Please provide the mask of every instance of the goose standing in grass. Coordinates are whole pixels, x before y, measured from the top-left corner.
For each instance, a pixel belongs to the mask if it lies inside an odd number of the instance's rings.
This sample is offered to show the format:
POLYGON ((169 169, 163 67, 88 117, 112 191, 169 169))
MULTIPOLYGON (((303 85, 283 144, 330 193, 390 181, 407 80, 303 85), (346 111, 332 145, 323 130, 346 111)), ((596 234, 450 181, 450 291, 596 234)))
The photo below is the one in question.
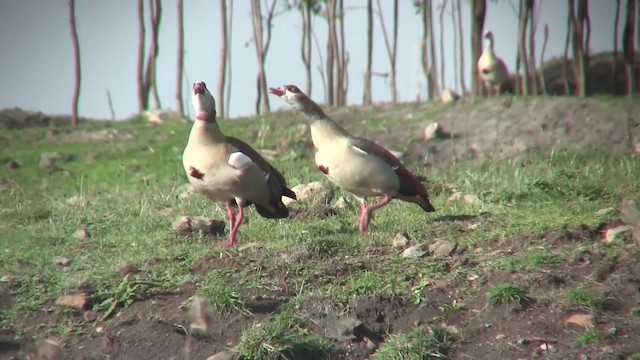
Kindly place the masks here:
POLYGON ((194 190, 201 193, 211 201, 225 201, 230 224, 230 233, 228 241, 221 243, 224 247, 236 245, 237 241, 237 232, 244 219, 243 207, 254 204, 259 214, 267 218, 287 218, 289 211, 281 200, 283 195, 296 200, 296 194, 287 187, 286 181, 282 174, 274 168, 256 151, 249 145, 236 138, 225 136, 221 131, 216 120, 215 100, 203 82, 197 82, 193 85, 192 100, 197 115, 190 133, 188 142, 183 154, 183 165, 194 190), (239 208, 236 215, 234 208, 235 204, 239 208))
POLYGON ((477 66, 478 74, 485 86, 489 95, 495 94, 495 95, 499 94, 504 90, 509 80, 509 73, 505 62, 500 58, 495 55, 494 46, 494 37, 492 32, 488 31, 484 36, 485 42, 485 47, 478 61, 477 66))
POLYGON ((424 211, 429 212, 436 211, 430 202, 427 191, 422 183, 393 155, 384 148, 369 140, 351 135, 326 115, 318 105, 310 99, 294 85, 286 85, 279 88, 270 88, 270 93, 280 97, 305 115, 309 122, 312 141, 316 149, 315 162, 318 169, 324 173, 331 182, 357 196, 360 200, 359 230, 363 233, 368 232, 372 212, 386 205, 394 198, 414 203, 420 206, 424 211), (382 196, 379 202, 370 205, 365 200, 371 196, 382 196))

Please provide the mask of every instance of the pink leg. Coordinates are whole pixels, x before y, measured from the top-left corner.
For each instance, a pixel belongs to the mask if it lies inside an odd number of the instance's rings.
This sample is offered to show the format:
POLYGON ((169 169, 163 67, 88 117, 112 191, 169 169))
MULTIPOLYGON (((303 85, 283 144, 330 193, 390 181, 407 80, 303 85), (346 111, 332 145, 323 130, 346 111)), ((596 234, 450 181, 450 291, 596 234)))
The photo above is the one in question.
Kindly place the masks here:
POLYGON ((391 201, 391 197, 385 193, 380 201, 372 205, 368 206, 365 204, 363 208, 361 203, 361 209, 360 232, 367 233, 369 229, 370 217, 373 212, 374 211, 386 205, 391 201))
POLYGON ((234 226, 235 228, 235 212, 231 204, 231 202, 228 202, 226 206, 227 211, 227 215, 231 224, 229 226, 231 230, 234 226))
POLYGON ((237 242, 237 233, 239 228, 243 221, 243 204, 238 202, 239 209, 237 215, 231 206, 230 201, 227 205, 227 213, 229 217, 230 225, 230 231, 229 240, 219 244, 220 247, 229 247, 234 246, 237 242))
POLYGON ((367 212, 367 208, 366 199, 362 199, 364 200, 360 203, 359 225, 359 229, 361 233, 366 233, 367 231, 365 224, 364 226, 364 221, 365 215, 367 212))

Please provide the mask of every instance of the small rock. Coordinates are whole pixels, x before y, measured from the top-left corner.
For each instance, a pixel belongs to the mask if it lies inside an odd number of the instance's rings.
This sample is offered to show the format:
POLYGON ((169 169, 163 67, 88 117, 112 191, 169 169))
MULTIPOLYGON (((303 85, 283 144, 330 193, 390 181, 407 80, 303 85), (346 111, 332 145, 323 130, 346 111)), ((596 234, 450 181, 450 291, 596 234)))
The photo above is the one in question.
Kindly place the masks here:
POLYGON ((60 256, 56 256, 55 258, 54 256, 54 265, 57 266, 61 267, 65 267, 70 265, 72 260, 69 258, 60 256))
POLYGON ((172 110, 168 109, 162 109, 158 110, 149 110, 142 113, 143 117, 147 119, 151 123, 158 124, 162 124, 171 119, 177 119, 181 118, 180 114, 172 110))
POLYGON ((614 228, 610 228, 605 231, 603 240, 605 244, 608 244, 612 242, 621 234, 633 230, 633 227, 630 225, 622 225, 614 228))
POLYGON ((467 194, 463 196, 463 200, 466 204, 475 205, 481 205, 482 203, 480 199, 475 195, 469 194, 467 194))
POLYGON ((75 294, 71 295, 63 295, 59 297, 56 301, 56 305, 63 306, 67 306, 83 310, 87 308, 89 301, 88 297, 84 294, 75 294))
POLYGON ((411 239, 409 235, 406 231, 404 231, 396 234, 393 240, 393 246, 396 248, 403 248, 408 244, 411 239))
POLYGON ((506 335, 502 334, 498 334, 495 338, 495 339, 500 341, 506 339, 506 335))
POLYGON ((428 141, 437 138, 441 135, 442 131, 438 123, 434 122, 432 122, 427 125, 424 130, 424 141, 428 141))
POLYGON ((416 258, 424 256, 428 251, 428 244, 424 243, 420 244, 418 244, 410 247, 404 250, 402 254, 402 257, 416 258))
POLYGON ((13 275, 5 274, 0 277, 0 282, 7 283, 12 283, 14 281, 15 277, 13 275))
POLYGON ((199 232, 204 235, 215 235, 215 236, 224 234, 225 223, 221 221, 204 217, 198 217, 180 216, 173 224, 173 228, 176 233, 183 235, 187 235, 195 232, 199 232))
POLYGON ((76 231, 75 236, 78 239, 85 240, 83 239, 88 239, 91 237, 90 234, 86 228, 81 228, 76 231))
POLYGON ((460 95, 451 89, 445 88, 442 93, 440 100, 443 104, 448 104, 453 103, 460 99, 460 95))
POLYGON ((211 306, 208 301, 204 298, 199 296, 195 296, 193 300, 189 313, 190 319, 190 329, 204 332, 208 330, 211 323, 212 315, 212 310, 211 306))
POLYGON ((19 163, 13 160, 8 160, 5 164, 5 168, 8 170, 12 170, 16 169, 20 167, 19 163))
POLYGON ((195 190, 193 188, 191 184, 187 183, 177 187, 175 191, 177 195, 175 196, 180 200, 184 200, 194 195, 195 194, 195 190))
POLYGON ((237 360, 241 359, 241 355, 228 351, 224 351, 220 352, 208 357, 207 360, 237 360))
POLYGON ((330 312, 322 322, 325 329, 325 335, 326 337, 340 341, 346 341, 355 339, 354 331, 363 324, 361 321, 357 319, 349 317, 341 317, 330 312))
POLYGON ((40 159, 40 168, 50 171, 55 170, 56 166, 55 165, 55 161, 60 160, 62 157, 59 153, 55 152, 50 152, 48 153, 42 153, 40 159))
POLYGON ((77 195, 75 195, 66 200, 69 205, 75 206, 82 205, 86 205, 86 200, 83 196, 77 195))
POLYGON ((462 194, 459 192, 456 191, 452 193, 452 194, 448 199, 448 201, 457 201, 461 199, 462 198, 462 194))
POLYGON ((564 325, 566 326, 570 324, 576 325, 585 328, 591 328, 593 325, 593 316, 590 314, 580 314, 576 313, 571 315, 566 319, 565 318, 564 325))
POLYGON ((47 338, 37 342, 36 359, 51 360, 57 360, 63 358, 61 357, 62 351, 62 347, 60 343, 56 340, 51 338, 47 338))
POLYGON ((83 315, 85 321, 90 323, 96 321, 98 315, 96 312, 88 310, 89 311, 85 311, 83 315))
POLYGON ((640 208, 637 203, 633 200, 625 198, 622 198, 620 205, 620 209, 621 219, 623 223, 628 224, 634 226, 640 225, 640 208))
MULTIPOLYGON (((297 203, 301 203, 305 202, 326 205, 330 203, 334 195, 334 191, 330 188, 320 182, 317 181, 306 184, 301 184, 294 186, 291 190, 297 195, 297 203)), ((282 199, 283 203, 287 206, 295 201, 295 200, 284 197, 282 199)))
POLYGON ((544 351, 548 350, 550 347, 547 342, 542 342, 539 346, 540 349, 544 351))
POLYGON ((441 257, 451 256, 455 251, 457 247, 457 242, 454 242, 442 240, 439 240, 434 243, 428 246, 428 252, 436 256, 443 256, 441 257))

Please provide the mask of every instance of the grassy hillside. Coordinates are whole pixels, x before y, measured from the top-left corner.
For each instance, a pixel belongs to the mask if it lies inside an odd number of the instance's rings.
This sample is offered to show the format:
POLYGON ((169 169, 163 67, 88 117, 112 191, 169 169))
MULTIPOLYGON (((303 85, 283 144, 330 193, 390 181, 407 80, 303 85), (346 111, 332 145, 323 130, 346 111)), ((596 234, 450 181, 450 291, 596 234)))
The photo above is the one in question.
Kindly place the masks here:
MULTIPOLYGON (((397 201, 375 213, 369 237, 357 233, 357 203, 337 188, 332 204, 300 203, 292 205, 292 217, 284 220, 263 219, 251 208, 239 235, 240 247, 226 250, 215 247, 226 235, 176 234, 171 225, 182 216, 204 216, 228 222, 223 208, 196 195, 182 197, 187 186, 180 158, 191 124, 178 120, 155 126, 137 118, 124 122, 83 122, 77 130, 55 124, 39 127, 5 127, 0 136, 0 159, 17 163, 17 169, 4 168, 0 177, 0 277, 0 342, 8 355, 25 356, 51 345, 40 340, 50 338, 62 346, 51 349, 69 357, 101 358, 105 353, 120 358, 186 356, 204 358, 228 347, 250 359, 309 358, 364 358, 375 352, 375 359, 417 359, 434 357, 513 358, 545 355, 551 358, 575 358, 581 354, 640 356, 640 347, 633 339, 640 329, 640 295, 637 290, 639 250, 627 232, 605 245, 601 231, 620 225, 619 204, 622 198, 640 199, 640 158, 629 147, 637 138, 640 120, 633 118, 635 102, 610 98, 589 100, 544 99, 488 100, 451 107, 434 104, 409 104, 340 109, 330 112, 351 131, 366 135, 403 154, 403 160, 415 173, 426 175, 437 213, 427 214, 415 206, 397 201), (439 242, 452 248, 442 256, 402 257, 406 247, 439 242), (424 143, 421 130, 429 121, 439 121, 446 134, 424 143), (54 304, 61 295, 80 295, 88 301, 79 309, 54 304), (569 320, 575 313, 593 319, 586 328, 569 320), (410 236, 408 244, 395 247, 392 240, 403 231, 410 236), (206 300, 196 316, 190 314, 193 301, 206 300), (347 206, 334 207, 339 197, 345 197, 347 206), (343 327, 348 320, 363 324, 343 327), (207 325, 197 331, 198 318, 207 325)), ((317 180, 330 185, 311 164, 313 152, 301 118, 292 112, 277 112, 263 118, 245 118, 220 123, 224 133, 244 139, 273 160, 292 186, 317 180)))

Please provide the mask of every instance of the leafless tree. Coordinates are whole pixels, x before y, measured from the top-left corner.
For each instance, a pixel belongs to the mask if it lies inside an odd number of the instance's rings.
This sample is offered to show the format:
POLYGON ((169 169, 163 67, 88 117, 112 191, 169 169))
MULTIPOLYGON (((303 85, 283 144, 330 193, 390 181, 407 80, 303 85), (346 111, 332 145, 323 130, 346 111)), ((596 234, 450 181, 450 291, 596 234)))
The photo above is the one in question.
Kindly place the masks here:
POLYGON ((586 96, 587 84, 587 65, 585 49, 585 40, 584 27, 587 14, 588 16, 587 5, 588 7, 587 0, 577 0, 578 2, 577 13, 576 10, 576 5, 574 0, 569 0, 569 15, 571 19, 571 37, 573 60, 573 70, 576 87, 576 94, 582 97, 586 96))
MULTIPOLYGON (((233 8, 234 0, 230 0, 228 6, 228 28, 227 51, 227 60, 226 58, 227 65, 226 88, 226 99, 224 99, 226 116, 228 116, 230 109, 232 78, 232 43, 233 17, 233 8)), ((222 99, 219 101, 223 101, 222 99)))
POLYGON ((337 50, 338 56, 337 55, 338 63, 338 70, 337 74, 338 88, 337 105, 342 106, 346 105, 346 97, 349 79, 348 77, 347 68, 349 60, 347 51, 346 50, 345 25, 344 21, 345 15, 344 0, 338 0, 338 21, 340 26, 339 39, 339 50, 337 50))
MULTIPOLYGON (((372 70, 373 48, 373 33, 374 29, 373 22, 373 0, 368 0, 367 3, 367 64, 364 77, 363 105, 367 105, 371 104, 372 100, 371 88, 372 70)), ((378 13, 381 13, 380 8, 378 13)))
POLYGON ((456 1, 452 0, 451 3, 451 12, 450 10, 452 28, 453 40, 453 52, 454 84, 453 86, 454 90, 460 90, 458 87, 460 82, 459 75, 459 60, 458 62, 459 53, 457 28, 456 5, 456 1))
POLYGON ((75 15, 75 0, 66 0, 69 8, 69 20, 74 53, 75 82, 72 103, 72 125, 77 126, 79 122, 78 111, 78 106, 81 87, 81 64, 79 43, 75 15))
MULTIPOLYGON (((462 16, 461 9, 462 7, 461 0, 456 0, 457 20, 457 25, 458 29, 456 33, 459 37, 459 41, 458 43, 459 49, 459 53, 460 65, 459 63, 460 75, 461 93, 466 93, 465 66, 464 35, 462 21, 462 16)), ((472 67, 475 74, 476 68, 475 63, 472 67)))
POLYGON ((397 63, 397 50, 398 28, 399 25, 398 20, 398 0, 393 0, 393 19, 392 28, 393 32, 391 42, 389 39, 380 0, 377 0, 377 11, 384 37, 385 45, 390 64, 390 79, 391 99, 393 103, 397 103, 397 82, 396 77, 397 71, 396 67, 397 63))
POLYGON ((274 15, 276 0, 272 0, 268 7, 267 12, 264 16, 265 23, 263 28, 263 17, 260 0, 252 0, 252 12, 254 39, 258 63, 256 112, 257 114, 266 113, 270 111, 269 99, 267 95, 267 81, 265 67, 266 58, 271 40, 271 36, 272 22, 274 15))
POLYGON ((613 53, 613 68, 612 70, 613 72, 614 83, 615 85, 618 73, 619 53, 619 47, 618 43, 619 39, 619 32, 618 27, 619 29, 620 14, 621 0, 616 0, 616 6, 614 22, 614 27, 613 44, 614 48, 613 53))
POLYGON ((627 81, 627 95, 631 96, 636 88, 636 84, 635 57, 634 40, 636 16, 636 0, 627 0, 627 8, 626 21, 623 33, 623 51, 625 62, 625 74, 627 81))
POLYGON ((548 40, 549 38, 549 28, 547 24, 545 24, 544 31, 544 35, 543 44, 540 56, 540 80, 542 93, 546 95, 546 82, 544 74, 544 57, 548 40))
POLYGON ((439 89, 438 80, 438 72, 436 50, 436 40, 434 31, 433 20, 433 0, 426 0, 426 3, 428 11, 428 18, 430 39, 429 43, 430 43, 431 73, 432 82, 431 83, 431 94, 430 96, 433 100, 438 94, 439 89))
MULTIPOLYGON (((443 91, 446 87, 445 74, 445 62, 446 62, 445 58, 444 35, 444 15, 446 10, 447 0, 443 0, 440 6, 439 21, 440 21, 439 25, 440 39, 440 50, 439 48, 441 58, 440 75, 440 81, 443 91)), ((455 68, 454 71, 455 73, 455 68)))
POLYGON ((312 84, 312 69, 311 65, 312 61, 312 42, 311 44, 312 26, 313 0, 303 0, 298 4, 300 12, 302 23, 301 48, 301 55, 305 70, 305 93, 311 98, 312 84))
POLYGON ((145 29, 144 6, 144 0, 138 0, 138 35, 139 39, 138 48, 137 71, 138 103, 138 110, 141 114, 147 108, 146 103, 145 94, 146 94, 144 78, 145 43, 145 29))
POLYGON ((516 68, 515 74, 516 78, 515 86, 516 90, 516 93, 521 93, 524 95, 529 95, 529 65, 526 47, 526 35, 527 23, 529 19, 529 13, 530 3, 534 0, 520 0, 519 5, 518 42, 518 50, 516 68), (522 66, 522 84, 519 80, 520 70, 522 66))
POLYGON ((178 32, 177 55, 176 89, 176 102, 177 110, 178 114, 183 117, 185 116, 182 96, 182 92, 183 84, 182 82, 184 70, 184 27, 183 22, 184 18, 183 5, 183 0, 177 0, 177 24, 178 32))
POLYGON ((110 92, 109 90, 105 88, 106 93, 107 97, 108 105, 110 112, 112 122, 113 121, 115 120, 115 112, 113 106, 113 104, 110 92))
POLYGON ((564 51, 563 56, 563 65, 564 85, 565 95, 571 94, 571 87, 569 71, 569 50, 573 24, 572 20, 574 16, 571 12, 573 9, 573 0, 569 0, 569 9, 567 17, 567 31, 565 41, 564 51))
POLYGON ((326 92, 326 103, 331 106, 335 105, 334 92, 334 67, 336 60, 337 37, 336 32, 335 16, 337 4, 337 0, 327 0, 326 4, 328 27, 327 53, 326 66, 326 77, 327 81, 326 92))
POLYGON ((149 109, 149 95, 152 89, 153 91, 153 96, 156 110, 162 107, 157 87, 156 74, 157 59, 159 52, 159 29, 162 12, 162 7, 161 0, 149 0, 149 11, 151 22, 151 39, 150 50, 147 59, 146 68, 144 78, 144 97, 145 109, 149 109))
POLYGON ((227 70, 228 50, 228 39, 229 41, 228 25, 227 0, 220 0, 221 20, 221 33, 222 37, 220 55, 220 59, 218 81, 218 100, 219 115, 223 118, 227 118, 228 114, 225 107, 225 90, 227 70))
POLYGON ((476 65, 482 53, 482 40, 486 11, 486 0, 472 0, 472 37, 471 41, 472 53, 472 74, 474 74, 472 81, 472 93, 475 95, 481 95, 482 89, 476 65))
POLYGON ((536 66, 535 53, 535 36, 537 28, 538 18, 536 12, 536 4, 534 0, 531 0, 527 2, 528 7, 527 8, 529 19, 529 23, 528 44, 529 48, 528 52, 529 56, 529 72, 532 78, 531 80, 532 90, 533 95, 538 93, 538 79, 536 66))
POLYGON ((438 90, 438 84, 437 67, 435 49, 435 42, 433 30, 432 1, 430 0, 423 0, 415 3, 415 5, 419 7, 422 22, 423 32, 421 40, 421 63, 427 82, 427 94, 428 98, 434 100, 438 90))

